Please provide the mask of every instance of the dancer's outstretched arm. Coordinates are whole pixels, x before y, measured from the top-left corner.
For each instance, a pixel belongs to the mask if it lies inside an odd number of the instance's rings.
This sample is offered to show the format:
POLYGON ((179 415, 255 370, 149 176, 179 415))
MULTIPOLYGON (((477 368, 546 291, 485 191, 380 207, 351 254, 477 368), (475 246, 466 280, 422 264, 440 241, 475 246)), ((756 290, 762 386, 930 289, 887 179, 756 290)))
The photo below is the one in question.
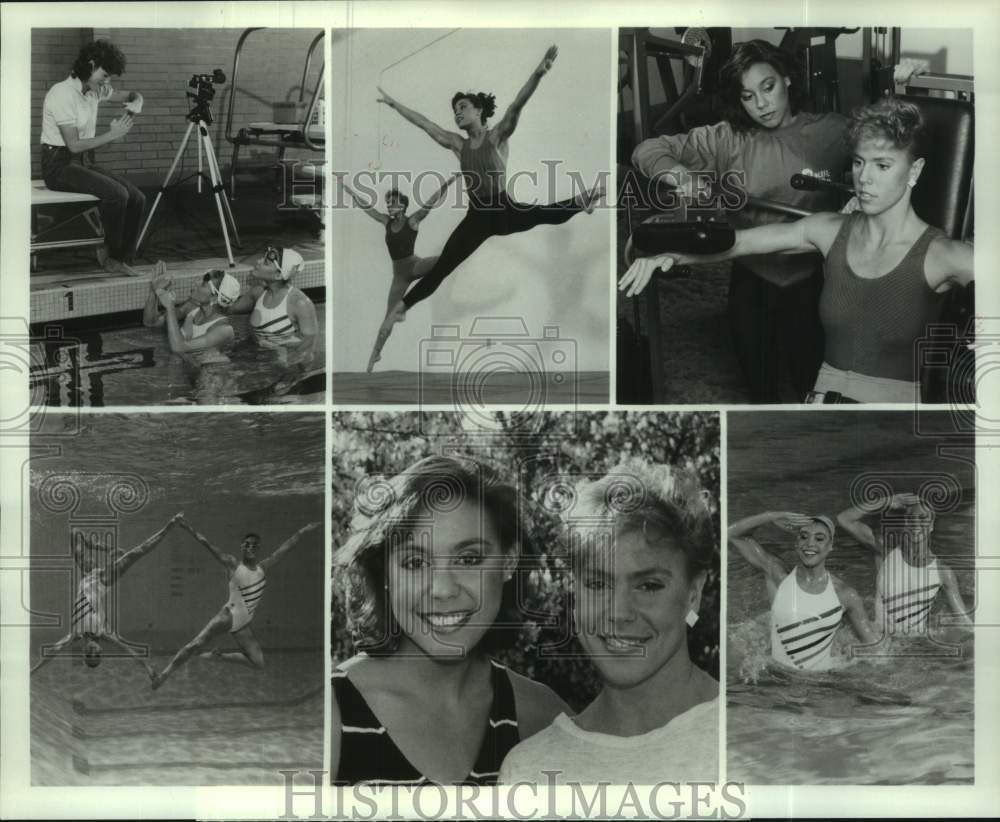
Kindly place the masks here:
POLYGON ((412 227, 416 227, 421 221, 427 217, 430 211, 442 201, 449 187, 462 176, 462 172, 457 172, 450 176, 446 181, 422 208, 415 211, 409 218, 412 227))
POLYGON ((359 194, 354 191, 347 183, 341 180, 340 183, 358 207, 367 215, 379 223, 384 225, 389 222, 389 215, 383 213, 369 205, 365 205, 365 201, 362 200, 359 194))
POLYGON ((558 48, 553 44, 546 52, 541 62, 518 93, 500 121, 495 126, 494 131, 498 143, 506 141, 513 133, 517 125, 522 110, 537 88, 541 79, 551 68, 558 53, 558 48))
POLYGON ((218 562, 230 570, 234 570, 239 564, 238 560, 233 556, 223 552, 211 543, 200 533, 193 528, 184 518, 179 520, 179 525, 184 528, 200 543, 206 548, 218 562))
POLYGON ((320 527, 322 523, 318 522, 312 522, 302 527, 272 553, 258 563, 261 568, 267 569, 279 562, 298 542, 303 535, 320 527))
POLYGON ((51 653, 47 655, 43 655, 41 659, 30 669, 29 675, 33 674, 54 659, 59 651, 79 636, 72 631, 60 639, 52 646, 51 653))
POLYGON ((463 139, 458 133, 448 131, 433 122, 423 115, 401 104, 379 87, 378 90, 381 96, 376 101, 385 104, 394 109, 409 122, 421 129, 440 145, 457 153, 461 151, 463 139))
POLYGON ((112 570, 112 582, 117 581, 134 563, 154 549, 163 539, 171 528, 182 520, 183 512, 178 512, 161 528, 144 541, 128 551, 116 560, 112 570))

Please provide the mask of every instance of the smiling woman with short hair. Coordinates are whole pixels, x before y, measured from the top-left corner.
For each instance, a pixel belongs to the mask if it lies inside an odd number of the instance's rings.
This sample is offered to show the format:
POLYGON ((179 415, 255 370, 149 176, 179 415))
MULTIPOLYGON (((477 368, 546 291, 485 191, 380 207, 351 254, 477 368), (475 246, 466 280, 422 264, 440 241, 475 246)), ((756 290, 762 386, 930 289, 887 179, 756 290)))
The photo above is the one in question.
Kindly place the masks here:
POLYGON ((694 476, 667 466, 651 467, 634 462, 617 466, 597 482, 586 483, 578 490, 580 527, 571 534, 570 549, 574 578, 573 615, 576 638, 604 684, 598 696, 575 718, 562 713, 545 731, 514 748, 503 763, 501 783, 588 784, 600 782, 642 784, 718 780, 718 681, 693 663, 688 646, 688 629, 697 622, 703 587, 717 556, 709 506, 694 476))

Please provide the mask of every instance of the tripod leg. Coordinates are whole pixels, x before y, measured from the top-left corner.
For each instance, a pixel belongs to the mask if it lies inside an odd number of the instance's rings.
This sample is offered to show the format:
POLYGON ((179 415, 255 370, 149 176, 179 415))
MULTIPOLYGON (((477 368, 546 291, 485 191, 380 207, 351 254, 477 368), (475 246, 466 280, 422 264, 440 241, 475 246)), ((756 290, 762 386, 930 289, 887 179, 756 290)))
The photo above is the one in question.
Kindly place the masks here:
POLYGON ((205 144, 206 157, 212 184, 213 194, 216 203, 218 215, 223 234, 230 268, 235 266, 226 219, 223 209, 220 193, 222 184, 217 174, 216 165, 212 162, 213 154, 207 127, 203 121, 198 122, 200 138, 205 144))
POLYGON ((198 159, 197 193, 201 195, 202 189, 203 167, 203 154, 201 141, 198 141, 198 150, 197 148, 198 159))
MULTIPOLYGON (((235 221, 232 213, 230 204, 223 188, 220 188, 221 200, 225 212, 229 220, 235 244, 237 247, 241 247, 241 241, 235 221)), ((210 135, 206 135, 206 141, 208 149, 207 154, 209 164, 214 167, 214 175, 220 186, 222 183, 221 169, 218 163, 217 156, 210 135)))
POLYGON ((159 190, 136 242, 136 251, 140 247, 157 207, 182 156, 195 124, 193 120, 189 125, 182 140, 169 169, 159 190))

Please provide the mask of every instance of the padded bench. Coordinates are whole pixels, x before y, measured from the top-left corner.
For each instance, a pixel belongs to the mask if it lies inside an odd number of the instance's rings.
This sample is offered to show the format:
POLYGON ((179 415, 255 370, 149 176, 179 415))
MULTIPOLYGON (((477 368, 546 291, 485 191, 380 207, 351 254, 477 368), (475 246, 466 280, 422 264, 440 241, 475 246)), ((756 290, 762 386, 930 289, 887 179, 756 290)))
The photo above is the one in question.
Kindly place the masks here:
POLYGON ((43 180, 31 180, 31 234, 30 251, 32 272, 36 269, 37 252, 50 249, 76 247, 97 247, 104 245, 104 232, 96 204, 100 200, 91 194, 48 190, 43 180), (71 203, 86 204, 84 210, 58 222, 50 219, 49 224, 40 227, 37 208, 41 206, 69 204, 71 203), (39 239, 43 236, 62 227, 81 216, 88 224, 92 232, 91 236, 86 237, 51 240, 39 239))

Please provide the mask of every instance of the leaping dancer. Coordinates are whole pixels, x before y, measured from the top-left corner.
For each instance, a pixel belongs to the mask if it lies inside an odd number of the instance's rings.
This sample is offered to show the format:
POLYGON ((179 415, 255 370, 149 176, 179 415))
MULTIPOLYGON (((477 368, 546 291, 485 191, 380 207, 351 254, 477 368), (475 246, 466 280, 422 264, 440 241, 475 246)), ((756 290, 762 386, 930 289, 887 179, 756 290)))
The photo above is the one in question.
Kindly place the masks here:
POLYGON ((118 583, 123 575, 140 559, 152 551, 163 539, 171 528, 182 519, 183 513, 177 513, 160 529, 143 542, 125 553, 121 553, 109 566, 108 549, 88 542, 86 546, 76 545, 73 551, 74 562, 82 574, 74 601, 70 631, 53 645, 50 651, 31 670, 32 674, 54 659, 62 649, 76 640, 81 640, 84 647, 84 661, 89 668, 100 666, 102 655, 102 640, 112 643, 126 652, 145 668, 151 678, 155 675, 153 668, 135 649, 124 643, 115 631, 110 628, 107 619, 107 590, 118 583))
MULTIPOLYGON (((343 187, 355 202, 368 216, 385 226, 385 243, 393 265, 392 280, 388 293, 386 317, 404 296, 408 287, 432 269, 438 260, 437 256, 422 258, 413 253, 420 224, 444 197, 449 186, 459 178, 460 173, 451 176, 423 206, 408 216, 406 213, 410 199, 395 188, 385 194, 387 214, 379 211, 368 203, 344 181, 343 187)), ((384 343, 380 336, 375 345, 366 370, 370 373, 380 358, 379 353, 384 343)))
POLYGON ((229 571, 229 600, 196 637, 181 649, 161 672, 151 672, 152 688, 157 690, 176 669, 186 663, 191 656, 197 653, 226 661, 242 663, 260 669, 264 668, 264 654, 252 630, 251 623, 266 586, 266 570, 282 559, 299 541, 304 534, 320 526, 319 522, 310 523, 302 527, 265 559, 256 560, 262 539, 256 534, 247 534, 241 542, 241 560, 219 550, 202 535, 181 518, 180 523, 200 543, 209 550, 213 557, 229 571), (240 648, 240 652, 209 652, 202 654, 209 642, 224 632, 229 632, 240 648))
POLYGON ((557 57, 558 49, 554 44, 547 51, 539 64, 495 127, 487 127, 486 122, 495 112, 495 96, 487 93, 457 92, 452 99, 455 124, 466 136, 446 130, 423 115, 401 104, 380 88, 378 102, 387 105, 458 157, 470 200, 468 212, 447 241, 436 264, 390 309, 380 328, 375 348, 369 363, 369 370, 379 358, 381 350, 395 323, 403 321, 409 308, 430 296, 447 276, 469 257, 489 238, 527 231, 539 225, 564 223, 581 211, 591 214, 597 201, 603 194, 603 187, 598 185, 570 199, 543 205, 527 205, 514 201, 505 191, 505 173, 509 149, 508 140, 516 129, 522 110, 557 57))

